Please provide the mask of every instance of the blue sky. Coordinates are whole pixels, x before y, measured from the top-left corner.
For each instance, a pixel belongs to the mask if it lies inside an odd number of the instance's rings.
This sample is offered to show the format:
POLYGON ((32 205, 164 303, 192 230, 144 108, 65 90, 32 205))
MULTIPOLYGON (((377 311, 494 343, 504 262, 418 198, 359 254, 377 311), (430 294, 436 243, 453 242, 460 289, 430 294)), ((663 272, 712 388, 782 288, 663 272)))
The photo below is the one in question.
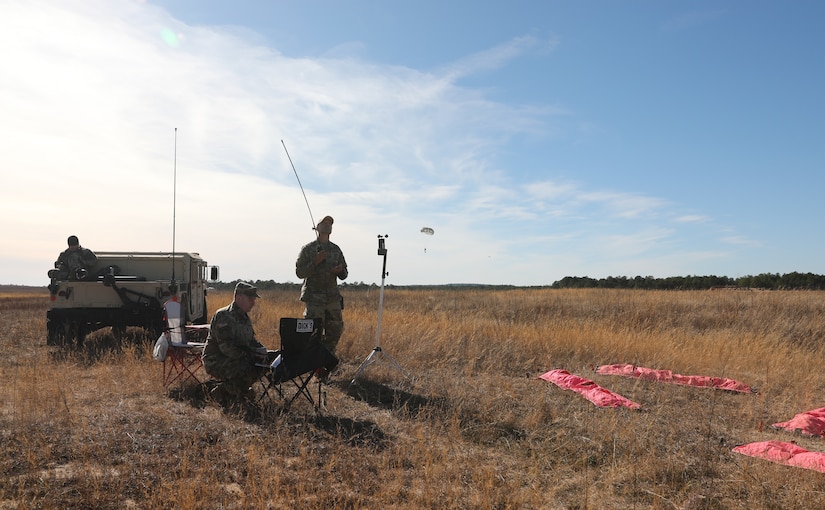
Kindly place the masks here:
POLYGON ((310 216, 283 145, 288 148, 316 222, 327 214, 336 219, 332 240, 342 246, 350 267, 350 281, 380 282, 382 261, 376 252, 378 234, 387 235, 389 285, 463 283, 545 285, 565 277, 724 275, 825 271, 821 230, 825 160, 825 35, 823 2, 709 1, 477 2, 130 0, 1 0, 0 13, 0 158, 2 162, 0 284, 46 285, 46 273, 71 233, 95 251, 170 251, 174 218, 176 250, 194 251, 221 268, 221 279, 296 281, 294 262, 301 245, 313 239, 310 216))

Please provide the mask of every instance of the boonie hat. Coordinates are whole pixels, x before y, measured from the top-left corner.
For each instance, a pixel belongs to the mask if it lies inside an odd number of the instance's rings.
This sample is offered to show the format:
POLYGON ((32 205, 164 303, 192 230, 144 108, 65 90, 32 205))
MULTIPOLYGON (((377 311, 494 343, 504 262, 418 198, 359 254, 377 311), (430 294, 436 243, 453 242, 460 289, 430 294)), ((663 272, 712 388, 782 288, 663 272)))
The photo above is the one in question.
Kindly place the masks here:
POLYGON ((236 284, 235 291, 236 294, 242 294, 250 297, 254 297, 258 298, 260 297, 257 292, 257 288, 246 282, 241 281, 236 284))

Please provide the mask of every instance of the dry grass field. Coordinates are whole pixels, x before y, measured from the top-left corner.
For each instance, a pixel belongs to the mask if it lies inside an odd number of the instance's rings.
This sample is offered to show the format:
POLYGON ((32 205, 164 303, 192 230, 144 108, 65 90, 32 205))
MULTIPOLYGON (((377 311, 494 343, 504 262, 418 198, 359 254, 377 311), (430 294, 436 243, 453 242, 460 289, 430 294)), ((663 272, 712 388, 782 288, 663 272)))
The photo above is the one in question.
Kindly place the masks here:
MULTIPOLYGON (((825 451, 823 440, 772 430, 769 425, 825 405, 825 292, 687 291, 386 289, 380 346, 414 376, 411 381, 385 361, 372 364, 350 388, 350 378, 375 345, 378 291, 346 291, 346 329, 338 351, 342 366, 326 387, 326 408, 318 412, 300 399, 285 413, 276 404, 245 411, 223 410, 208 399, 196 384, 163 388, 160 364, 151 358, 152 340, 131 329, 120 342, 105 330, 92 334, 80 352, 65 352, 45 345, 46 290, 4 292, 0 297, 0 399, 0 509, 59 508, 213 509, 318 508, 361 509, 784 509, 825 507, 825 474, 749 458, 730 452, 736 444, 773 439, 793 441, 810 450, 825 451), (759 394, 742 394, 594 374, 594 366, 626 362, 686 374, 734 378, 759 389, 759 394), (579 396, 536 377, 557 367, 579 374, 642 405, 642 411, 599 408, 579 396)), ((278 317, 299 317, 302 309, 295 293, 266 291, 251 315, 261 342, 276 349, 278 317)), ((212 293, 208 299, 212 309, 229 302, 229 293, 212 293)))

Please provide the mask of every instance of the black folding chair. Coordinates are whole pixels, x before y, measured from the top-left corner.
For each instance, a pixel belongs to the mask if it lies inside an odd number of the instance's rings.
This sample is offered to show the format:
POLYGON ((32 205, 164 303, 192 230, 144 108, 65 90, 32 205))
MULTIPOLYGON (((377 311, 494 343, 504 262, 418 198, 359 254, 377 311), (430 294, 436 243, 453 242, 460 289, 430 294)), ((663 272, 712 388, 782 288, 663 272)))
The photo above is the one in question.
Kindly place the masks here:
POLYGON ((321 344, 322 327, 322 319, 310 319, 280 318, 279 331, 281 341, 280 350, 269 352, 268 369, 262 379, 264 390, 259 399, 266 397, 272 399, 271 390, 283 401, 285 410, 302 394, 317 410, 322 404, 321 393, 321 383, 319 382, 317 402, 307 386, 320 368, 330 370, 337 365, 338 359, 321 344), (295 388, 294 394, 282 387, 291 383, 295 388))

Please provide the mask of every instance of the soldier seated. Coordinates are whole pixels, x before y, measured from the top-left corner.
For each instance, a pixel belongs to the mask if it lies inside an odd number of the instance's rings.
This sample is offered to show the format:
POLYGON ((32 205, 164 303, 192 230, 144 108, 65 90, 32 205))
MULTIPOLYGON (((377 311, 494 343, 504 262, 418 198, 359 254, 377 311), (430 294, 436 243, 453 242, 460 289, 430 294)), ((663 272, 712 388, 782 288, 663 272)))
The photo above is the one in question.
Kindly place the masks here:
POLYGON ((239 282, 236 286, 232 303, 216 311, 212 319, 202 358, 204 368, 207 373, 221 382, 212 390, 213 397, 222 404, 229 399, 238 400, 253 400, 254 394, 251 385, 260 378, 265 369, 258 365, 266 362, 268 350, 256 338, 252 324, 248 314, 255 305, 258 295, 256 287, 246 282, 239 282))
POLYGON ((97 257, 93 251, 81 246, 77 236, 71 235, 68 239, 68 248, 61 252, 55 264, 55 269, 49 271, 48 276, 54 280, 84 280, 88 275, 90 269, 94 266, 97 261, 97 257))

